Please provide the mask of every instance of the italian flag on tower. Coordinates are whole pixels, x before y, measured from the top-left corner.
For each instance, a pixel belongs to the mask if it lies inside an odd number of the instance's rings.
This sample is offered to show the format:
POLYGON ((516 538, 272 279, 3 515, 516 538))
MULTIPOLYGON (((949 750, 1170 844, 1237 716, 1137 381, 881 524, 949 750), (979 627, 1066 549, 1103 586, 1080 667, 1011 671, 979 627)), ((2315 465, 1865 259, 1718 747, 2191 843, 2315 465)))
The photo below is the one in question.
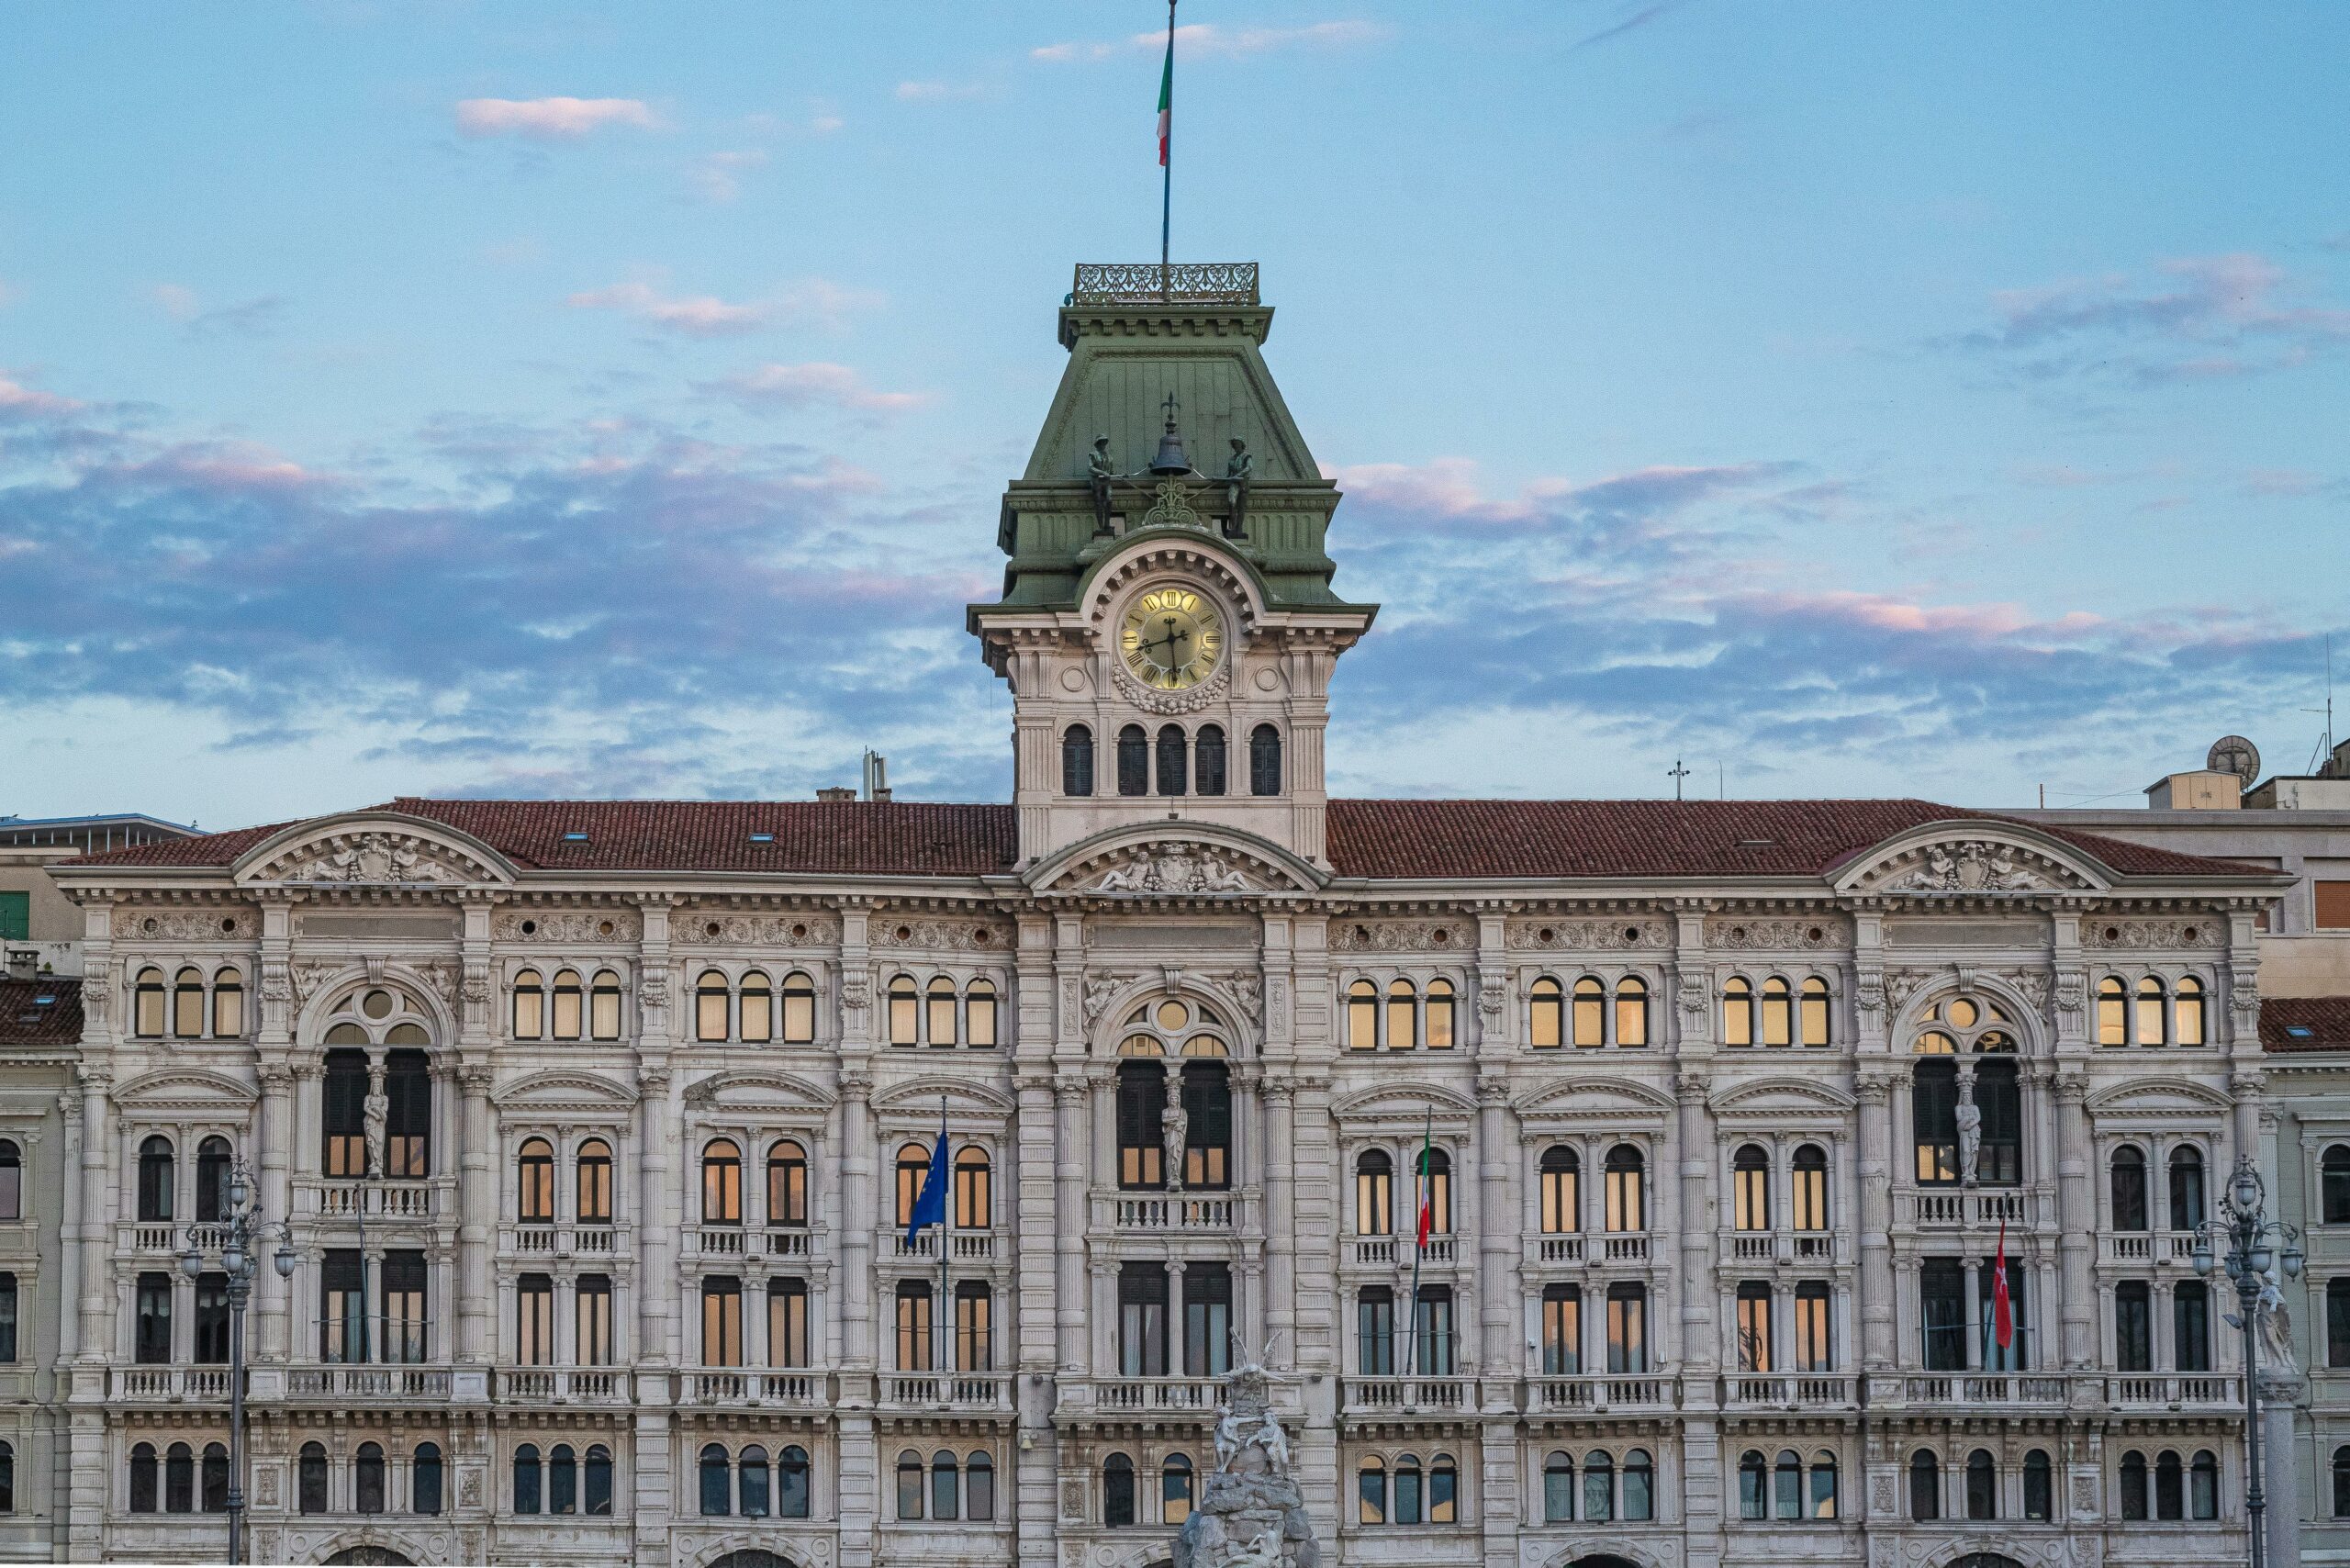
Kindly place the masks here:
POLYGON ((1168 167, 1171 118, 1171 98, 1174 39, 1172 18, 1173 8, 1170 5, 1170 23, 1157 114, 1158 161, 1161 167, 1168 167))

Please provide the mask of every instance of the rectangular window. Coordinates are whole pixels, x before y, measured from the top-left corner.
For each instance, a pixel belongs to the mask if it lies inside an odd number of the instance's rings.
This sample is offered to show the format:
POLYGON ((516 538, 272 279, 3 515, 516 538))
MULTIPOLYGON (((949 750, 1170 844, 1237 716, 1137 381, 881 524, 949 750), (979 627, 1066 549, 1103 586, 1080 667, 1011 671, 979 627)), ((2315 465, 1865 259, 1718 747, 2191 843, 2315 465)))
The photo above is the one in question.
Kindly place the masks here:
POLYGON ((1998 1344, 1996 1327, 1996 1260, 1983 1260, 1978 1270, 1978 1306, 1977 1342, 1982 1348, 1983 1364, 1988 1371, 2023 1371, 2029 1364, 2027 1354, 2026 1271, 2020 1259, 2010 1257, 2008 1262, 2008 1281, 2012 1333, 2009 1344, 2004 1349, 1998 1344))
POLYGON ((2314 898, 2314 925, 2320 929, 2350 929, 2350 880, 2317 880, 2312 883, 2314 898))
POLYGON ((1221 1377, 1229 1372, 1232 1321, 1232 1281, 1228 1268, 1221 1264, 1188 1264, 1183 1271, 1184 1347, 1184 1375, 1194 1377, 1221 1377))
POLYGON ((29 891, 0 891, 0 940, 29 940, 29 891))
POLYGON ((527 1366, 553 1365, 558 1361, 554 1323, 554 1294, 552 1277, 544 1274, 524 1274, 518 1281, 517 1363, 527 1366))
POLYGON ((1134 1063, 1121 1066, 1116 1089, 1116 1125, 1119 1145, 1119 1185, 1128 1189, 1158 1189, 1164 1185, 1162 1131, 1165 1098, 1163 1072, 1154 1064, 1134 1063))
POLYGON ((394 1179, 415 1180, 430 1176, 429 1152, 431 1088, 428 1061, 420 1051, 393 1051, 388 1058, 385 1090, 388 1098, 384 1175, 394 1179))
POLYGON ((1418 1294, 1415 1338, 1415 1356, 1417 1373, 1426 1376, 1449 1376, 1455 1373, 1455 1315, 1452 1290, 1446 1286, 1422 1286, 1418 1294))
POLYGON ((2327 1328, 2327 1365, 2335 1368, 2350 1368, 2350 1278, 2338 1278, 2328 1282, 2325 1294, 2327 1328))
POLYGON ((1393 1289, 1382 1286, 1364 1287, 1358 1299, 1359 1371, 1362 1376, 1390 1376, 1394 1372, 1394 1304, 1393 1289))
POLYGON ((1543 1371, 1546 1375, 1568 1376, 1581 1373, 1581 1316, 1582 1296, 1580 1287, 1571 1284, 1553 1284, 1545 1287, 1542 1301, 1542 1343, 1543 1371))
POLYGON ((382 1262, 382 1361, 405 1364, 419 1364, 430 1360, 426 1320, 427 1267, 425 1254, 420 1250, 387 1251, 382 1262))
POLYGON ((2126 1372, 2151 1372, 2153 1363, 2150 1286, 2143 1281, 2125 1281, 2116 1284, 2114 1300, 2116 1370, 2126 1372))
POLYGON ((168 1273, 148 1272, 138 1275, 135 1289, 135 1361, 141 1364, 166 1364, 172 1360, 172 1282, 168 1273))
POLYGON ((13 1363, 17 1358, 18 1290, 17 1277, 12 1273, 0 1273, 0 1363, 13 1363))
POLYGON ((722 1276, 705 1279, 702 1283, 702 1328, 703 1365, 711 1367, 736 1368, 744 1364, 742 1332, 742 1295, 739 1279, 722 1276))
POLYGON ((1921 1183, 1952 1183, 1960 1179, 1956 1108, 1957 1090, 1954 1067, 1946 1060, 1921 1062, 1913 1078, 1912 1104, 1916 1180, 1921 1183))
POLYGON ((1119 1326, 1121 1372, 1127 1377, 1166 1376, 1169 1358, 1167 1339, 1169 1295, 1168 1277, 1164 1267, 1156 1263, 1128 1263, 1122 1268, 1119 1280, 1120 1321, 1119 1326))
POLYGON ((920 1282, 905 1281, 899 1283, 896 1295, 897 1370, 903 1372, 920 1372, 935 1370, 932 1346, 932 1299, 928 1287, 920 1282))
POLYGON ((197 1364, 220 1365, 229 1361, 228 1279, 225 1273, 208 1272, 199 1275, 195 1287, 193 1361, 197 1364))
POLYGON ((1832 1298, 1830 1285, 1824 1282, 1809 1281, 1797 1283, 1795 1295, 1796 1372, 1806 1373, 1827 1373, 1835 1370, 1832 1332, 1832 1298))
POLYGON ((323 1170, 329 1178, 353 1179, 367 1175, 364 1110, 369 1086, 367 1058, 364 1052, 329 1051, 322 1089, 323 1170))
POLYGON ((2174 1357, 2176 1369, 2182 1372, 2206 1372, 2212 1370, 2208 1289, 2201 1282, 2189 1281, 2174 1286, 2173 1305, 2174 1357))
POLYGON ((612 1365, 614 1358, 611 1282, 608 1275, 581 1275, 576 1282, 575 1295, 575 1363, 587 1366, 612 1365))
POLYGON ((1930 1258, 1920 1260, 1919 1281, 1923 1368, 1930 1372, 1964 1370, 1966 1361, 1964 1337, 1966 1330, 1964 1303, 1964 1265, 1956 1259, 1930 1258))
POLYGON ((325 1255, 320 1271, 319 1360, 329 1362, 355 1362, 366 1360, 363 1255, 355 1249, 331 1249, 325 1255))
POLYGON ((1738 1366, 1740 1372, 1767 1372, 1774 1369, 1772 1322, 1772 1294, 1769 1285, 1751 1282, 1740 1284, 1736 1296, 1738 1366))
POLYGON ((1646 1304, 1643 1287, 1634 1284, 1610 1285, 1607 1299, 1608 1372, 1612 1374, 1643 1373, 1648 1370, 1646 1348, 1646 1304))
POLYGON ((990 1288, 983 1282, 968 1282, 956 1285, 956 1370, 965 1372, 985 1372, 992 1370, 992 1297, 990 1288))
POLYGON ((809 1293, 804 1280, 781 1278, 770 1280, 768 1289, 768 1360, 771 1366, 780 1368, 799 1368, 810 1365, 809 1340, 809 1293))

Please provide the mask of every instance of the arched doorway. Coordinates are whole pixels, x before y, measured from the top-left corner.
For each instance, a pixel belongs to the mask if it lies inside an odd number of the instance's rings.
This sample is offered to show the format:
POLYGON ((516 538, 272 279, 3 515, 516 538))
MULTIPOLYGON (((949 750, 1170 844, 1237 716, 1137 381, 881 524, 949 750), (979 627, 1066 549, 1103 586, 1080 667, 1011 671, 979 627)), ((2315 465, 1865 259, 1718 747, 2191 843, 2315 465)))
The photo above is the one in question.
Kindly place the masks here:
POLYGON ((355 1568, 408 1568, 411 1560, 386 1547, 370 1543, 364 1543, 346 1548, 324 1559, 324 1563, 330 1565, 352 1565, 355 1568))
POLYGON ((796 1568, 789 1560, 762 1549, 747 1548, 731 1551, 714 1560, 707 1568, 796 1568))
POLYGON ((2023 1568, 2016 1560, 1998 1553, 1976 1551, 1953 1560, 1946 1568, 2023 1568))
POLYGON ((1626 1558, 1611 1554, 1599 1553, 1575 1559, 1568 1564, 1568 1568, 1641 1568, 1638 1564, 1626 1558))

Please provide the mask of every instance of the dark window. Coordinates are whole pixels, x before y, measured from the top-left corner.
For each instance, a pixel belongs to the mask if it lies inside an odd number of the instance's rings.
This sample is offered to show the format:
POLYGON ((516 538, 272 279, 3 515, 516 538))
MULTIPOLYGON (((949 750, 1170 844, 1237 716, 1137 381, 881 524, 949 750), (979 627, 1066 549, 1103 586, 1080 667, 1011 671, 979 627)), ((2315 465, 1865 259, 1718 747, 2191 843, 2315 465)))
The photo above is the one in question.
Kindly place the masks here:
POLYGON ((1941 1479, 1937 1456, 1930 1450, 1921 1450, 1913 1454, 1908 1466, 1909 1513, 1912 1520, 1930 1521, 1940 1518, 1941 1496, 1941 1479))
POLYGON ((388 1101, 384 1175, 396 1179, 420 1179, 430 1175, 431 1079, 428 1059, 422 1051, 397 1048, 388 1053, 386 1083, 388 1101))
POLYGON ((17 1277, 12 1273, 0 1273, 0 1363, 11 1363, 17 1360, 18 1290, 17 1277))
POLYGON ((168 1513, 191 1513, 195 1506, 195 1459, 193 1450, 185 1442, 174 1442, 167 1449, 164 1464, 164 1511, 168 1513))
POLYGON ((141 1364, 168 1364, 172 1356, 172 1278, 164 1272, 142 1272, 137 1278, 135 1288, 135 1361, 141 1364))
POLYGON ((0 1139, 0 1221, 13 1221, 23 1217, 22 1159, 20 1148, 13 1140, 0 1139))
POLYGON ((543 1472, 540 1454, 535 1445, 525 1443, 516 1450, 513 1463, 513 1509, 519 1515, 535 1515, 541 1512, 543 1472))
MULTIPOLYGON (((158 1473, 156 1451, 151 1444, 141 1442, 132 1447, 129 1462, 129 1508, 131 1513, 154 1513, 158 1507, 158 1473)), ((2337 1454, 2336 1473, 2338 1479, 2344 1473, 2344 1459, 2337 1454)), ((2337 1496, 2341 1495, 2341 1483, 2337 1478, 2337 1496)), ((2342 1454, 2350 1455, 2350 1450, 2344 1450, 2342 1454)))
POLYGON ((1190 1061, 1182 1067, 1181 1090, 1187 1116, 1183 1178, 1186 1188, 1222 1191, 1230 1186, 1232 1125, 1228 1070, 1219 1061, 1190 1061))
POLYGON ((900 1454, 895 1469, 897 1487, 897 1516, 901 1520, 920 1520, 923 1515, 924 1471, 920 1456, 910 1450, 900 1454))
POLYGON ((1570 1376, 1581 1373, 1581 1286, 1570 1283, 1554 1283, 1544 1286, 1542 1297, 1542 1370, 1546 1375, 1570 1376))
POLYGON ((2325 1291, 2327 1323, 2327 1365, 2335 1368, 2350 1368, 2350 1277, 2329 1280, 2325 1291))
POLYGON ((1226 749, 1225 734, 1220 725, 1207 724, 1200 730, 1196 745, 1195 775, 1196 792, 1203 796, 1223 796, 1226 791, 1226 749))
POLYGON ((169 1222, 174 1217, 173 1196, 175 1162, 173 1148, 168 1139, 156 1135, 141 1141, 138 1160, 137 1217, 140 1222, 169 1222))
POLYGON ((1169 723, 1162 726, 1157 737, 1156 755, 1157 793, 1163 797, 1179 797, 1186 794, 1188 768, 1188 741, 1181 725, 1169 723))
POLYGON ((321 1093, 322 1170, 329 1178, 346 1179, 366 1175, 364 1106, 369 1088, 368 1061, 364 1051, 331 1050, 327 1053, 321 1093))
POLYGON ((2127 1372, 2145 1372, 2153 1369, 2150 1285, 2144 1281, 2122 1281, 2116 1285, 2114 1297, 2116 1371, 2127 1372))
POLYGON ((2215 1454, 2210 1450, 2200 1450, 2194 1456, 2190 1478, 2189 1517, 2197 1520, 2212 1520, 2218 1518, 2218 1462, 2215 1454))
POLYGON ((1111 1454, 1105 1462, 1103 1468, 1103 1524, 1109 1527, 1127 1527, 1136 1523, 1136 1493, 1134 1469, 1131 1462, 1125 1454, 1111 1454))
POLYGON ((2019 1371, 2027 1368, 2026 1294, 2028 1272, 2021 1259, 2011 1254, 2008 1259, 2007 1274, 2013 1334, 2009 1344, 2004 1349, 1998 1344, 1996 1327, 1996 1258, 1981 1260, 1978 1270, 1976 1340, 1986 1370, 2019 1371))
POLYGON ((1750 1450, 1742 1453, 1739 1465, 1740 1518, 1746 1520, 1760 1520, 1766 1518, 1768 1471, 1765 1456, 1761 1450, 1750 1450))
POLYGON ((1120 1360, 1125 1377, 1155 1377, 1167 1375, 1169 1354, 1167 1337, 1169 1285, 1166 1269, 1161 1263, 1146 1261, 1123 1264, 1118 1282, 1120 1360))
POLYGON ((1166 1075, 1157 1062, 1131 1061, 1119 1065, 1117 1085, 1117 1129, 1119 1144, 1119 1183, 1122 1188, 1155 1190, 1164 1186, 1162 1132, 1166 1095, 1166 1075))
POLYGON ((2335 1145, 2327 1148, 2322 1161, 2322 1201, 2323 1224, 2350 1224, 2350 1146, 2335 1145))
POLYGON ((196 1219, 199 1223, 218 1223, 226 1219, 229 1212, 229 1192, 232 1164, 231 1148, 226 1139, 217 1137, 204 1138, 199 1147, 196 1164, 196 1219))
POLYGON ((2111 1226, 2118 1232, 2142 1232, 2149 1229, 2145 1159, 2143 1152, 2133 1146, 2125 1146, 2114 1152, 2110 1170, 2111 1226))
POLYGON ((1091 730, 1084 724, 1073 724, 1064 732, 1061 749, 1062 791, 1066 796, 1091 796, 1094 791, 1094 753, 1091 730))
MULTIPOLYGON (((788 1445, 778 1454, 776 1471, 776 1515, 780 1518, 805 1518, 811 1517, 811 1465, 808 1451, 797 1445, 788 1445)), ((990 1517, 976 1510, 976 1469, 974 1480, 975 1519, 990 1517)), ((609 1512, 609 1485, 605 1512, 609 1512)))
POLYGON ((932 1331, 933 1297, 926 1281, 901 1280, 895 1289, 898 1370, 911 1372, 935 1370, 932 1331))
MULTIPOLYGON (((207 1514, 227 1512, 229 1471, 228 1451, 224 1444, 214 1442, 205 1445, 200 1462, 199 1508, 207 1514)), ((0 1513, 14 1511, 11 1506, 0 1506, 0 1513)))
POLYGON ((2047 1451, 2035 1449, 2026 1453, 2023 1468, 2023 1515, 2029 1520, 2046 1522, 2052 1519, 2053 1496, 2052 1462, 2047 1451))
POLYGON ((322 1444, 313 1441, 305 1443, 299 1451, 297 1462, 297 1488, 299 1511, 304 1514, 322 1514, 329 1509, 328 1461, 326 1450, 322 1444))
POLYGON ((550 1451, 548 1472, 548 1512, 560 1515, 576 1513, 577 1506, 577 1481, 576 1451, 568 1444, 559 1444, 550 1451))
POLYGON ((1136 797, 1148 794, 1149 748, 1147 736, 1141 726, 1130 724, 1120 729, 1117 744, 1118 790, 1121 796, 1136 797))
POLYGON ((1966 1518, 1971 1520, 1989 1520, 1997 1518, 1997 1473, 1992 1455, 1986 1450, 1978 1449, 1971 1452, 1966 1464, 1965 1498, 1966 1518))
POLYGON ((1964 1371, 1965 1364, 1964 1291, 1964 1267, 1957 1259, 1930 1258, 1922 1260, 1919 1275, 1923 1368, 1928 1371, 1964 1371))
POLYGON ((1389 1286, 1365 1286, 1358 1297, 1359 1372, 1365 1376, 1390 1376, 1395 1372, 1394 1339, 1395 1319, 1393 1292, 1389 1286))
POLYGON ((357 1449, 354 1466, 355 1490, 355 1511, 364 1514, 380 1514, 386 1510, 386 1462, 381 1445, 367 1441, 357 1449))
POLYGON ((421 1250, 391 1250, 385 1254, 380 1275, 381 1361, 416 1365, 429 1360, 426 1313, 427 1291, 427 1261, 421 1250))
POLYGON ((442 1509, 442 1462, 441 1450, 436 1443, 420 1443, 413 1452, 411 1463, 411 1511, 419 1515, 439 1515, 442 1509))
POLYGON ((1622 1473, 1622 1517, 1628 1520, 1646 1521, 1653 1517, 1653 1466, 1649 1451, 1634 1448, 1627 1456, 1622 1473))
POLYGON ((955 1519, 960 1516, 959 1483, 960 1479, 957 1458, 951 1450, 940 1450, 934 1455, 931 1465, 931 1515, 934 1519, 955 1519))
POLYGON ((1564 1451, 1553 1450, 1546 1456, 1543 1472, 1544 1518, 1547 1523, 1571 1521, 1574 1516, 1575 1478, 1572 1455, 1564 1451))
POLYGON ((754 1444, 744 1448, 737 1461, 737 1482, 738 1513, 748 1518, 766 1518, 770 1511, 769 1490, 770 1474, 766 1451, 763 1446, 754 1444))
POLYGON ((1647 1372, 1645 1287, 1637 1283, 1617 1283, 1609 1285, 1606 1303, 1607 1370, 1610 1374, 1638 1374, 1647 1372))
POLYGON ((2190 1281, 2175 1285, 2173 1298, 2174 1360, 2176 1370, 2184 1372, 2209 1372, 2211 1369, 2209 1294, 2201 1282, 2190 1281))
POLYGON ((965 1372, 983 1372, 992 1370, 993 1335, 993 1298, 990 1285, 982 1281, 964 1281, 955 1284, 955 1368, 965 1372))
POLYGON ((2185 1516, 2184 1474, 2181 1460, 2177 1452, 2166 1450, 2158 1455, 2155 1466, 2154 1508, 2156 1519, 2165 1521, 2182 1520, 2185 1516))
POLYGON ((805 1281, 798 1278, 774 1277, 768 1281, 768 1365, 791 1369, 810 1365, 808 1328, 809 1291, 805 1281))
POLYGON ((1220 1377, 1230 1372, 1230 1350, 1233 1324, 1233 1285, 1229 1269, 1222 1263, 1193 1263, 1184 1265, 1181 1283, 1184 1318, 1183 1356, 1185 1375, 1194 1377, 1220 1377))
POLYGON ((1423 1522, 1423 1473, 1416 1455, 1405 1454, 1399 1457, 1393 1477, 1393 1507, 1391 1522, 1405 1525, 1416 1525, 1423 1522))
POLYGON ((1266 723, 1256 726, 1250 736, 1250 787, 1252 795, 1263 797, 1281 795, 1282 787, 1281 745, 1280 731, 1273 724, 1266 723))
POLYGON ((1916 1181, 1925 1184, 1953 1183, 1961 1177, 1957 1132, 1955 1064, 1946 1059, 1919 1062, 1913 1076, 1912 1103, 1916 1181))
POLYGON ((1416 1369, 1419 1374, 1428 1376, 1451 1376, 1455 1370, 1455 1303, 1450 1286, 1423 1285, 1418 1292, 1414 1336, 1416 1369))
POLYGON ((2350 1518, 2350 1445, 2335 1449, 2331 1462, 2332 1484, 2332 1516, 2335 1518, 2350 1518))
POLYGON ((319 1359, 330 1362, 354 1362, 367 1360, 363 1286, 364 1263, 359 1250, 340 1249, 328 1251, 320 1267, 319 1359))
POLYGON ((732 1510, 732 1473, 727 1450, 722 1445, 713 1443, 705 1446, 700 1450, 699 1468, 699 1502, 700 1515, 713 1517, 729 1515, 732 1510))
POLYGON ((2169 1227, 2176 1232, 2192 1232, 2204 1223, 2206 1215, 2204 1165, 2200 1152, 2192 1148, 2180 1148, 2173 1152, 2169 1163, 2169 1227))
POLYGON ((2010 1059, 1990 1059, 1977 1065, 1973 1098, 1982 1115, 1976 1174, 1978 1182, 1996 1185, 2013 1185, 2021 1182, 2021 1113, 2017 1065, 2010 1059))
POLYGON ((199 1275, 195 1286, 193 1361, 198 1364, 225 1364, 229 1360, 229 1318, 228 1281, 226 1273, 208 1272, 199 1275))

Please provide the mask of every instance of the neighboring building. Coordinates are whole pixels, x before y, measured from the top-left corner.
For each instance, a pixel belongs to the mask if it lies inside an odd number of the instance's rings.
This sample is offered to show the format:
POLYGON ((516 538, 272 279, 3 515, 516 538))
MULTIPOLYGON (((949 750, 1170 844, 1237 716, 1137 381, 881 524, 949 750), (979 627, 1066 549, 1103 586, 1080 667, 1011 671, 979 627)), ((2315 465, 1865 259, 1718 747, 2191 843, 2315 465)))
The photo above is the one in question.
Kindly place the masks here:
POLYGON ((1253 268, 1082 269, 1058 322, 1069 365, 1026 471, 1003 499, 1004 593, 968 622, 1013 696, 1012 803, 401 801, 312 821, 143 846, 51 868, 86 920, 76 1181, 35 1203, 67 1229, 71 1555, 203 1556, 222 1544, 206 1452, 225 1435, 218 1298, 173 1265, 238 1157, 300 1254, 290 1285, 262 1272, 252 1338, 256 1559, 1115 1568, 1158 1564, 1211 1467, 1215 1381, 1239 1346, 1266 1350, 1329 1564, 2204 1565, 2246 1550, 2239 1355, 2184 1257, 2216 1181, 2260 1141, 2264 1076, 2253 975, 2285 873, 1918 801, 1329 801, 1322 778, 1327 680, 1374 610, 1338 596, 1325 537, 1338 501, 1273 387, 1253 268), (952 1191, 946 1233, 905 1231, 940 1137, 952 1191))
POLYGON ((78 980, 43 976, 33 980, 0 978, 0 1562, 49 1562, 64 1557, 68 1451, 62 1439, 64 1389, 58 1380, 61 1326, 70 1320, 71 1284, 64 1270, 63 1225, 71 1211, 67 1173, 80 1167, 78 1060, 84 1025, 78 980))
POLYGON ((42 819, 0 817, 0 972, 20 979, 44 974, 73 976, 80 973, 81 913, 47 876, 45 867, 78 857, 193 835, 196 830, 140 814, 42 819))

